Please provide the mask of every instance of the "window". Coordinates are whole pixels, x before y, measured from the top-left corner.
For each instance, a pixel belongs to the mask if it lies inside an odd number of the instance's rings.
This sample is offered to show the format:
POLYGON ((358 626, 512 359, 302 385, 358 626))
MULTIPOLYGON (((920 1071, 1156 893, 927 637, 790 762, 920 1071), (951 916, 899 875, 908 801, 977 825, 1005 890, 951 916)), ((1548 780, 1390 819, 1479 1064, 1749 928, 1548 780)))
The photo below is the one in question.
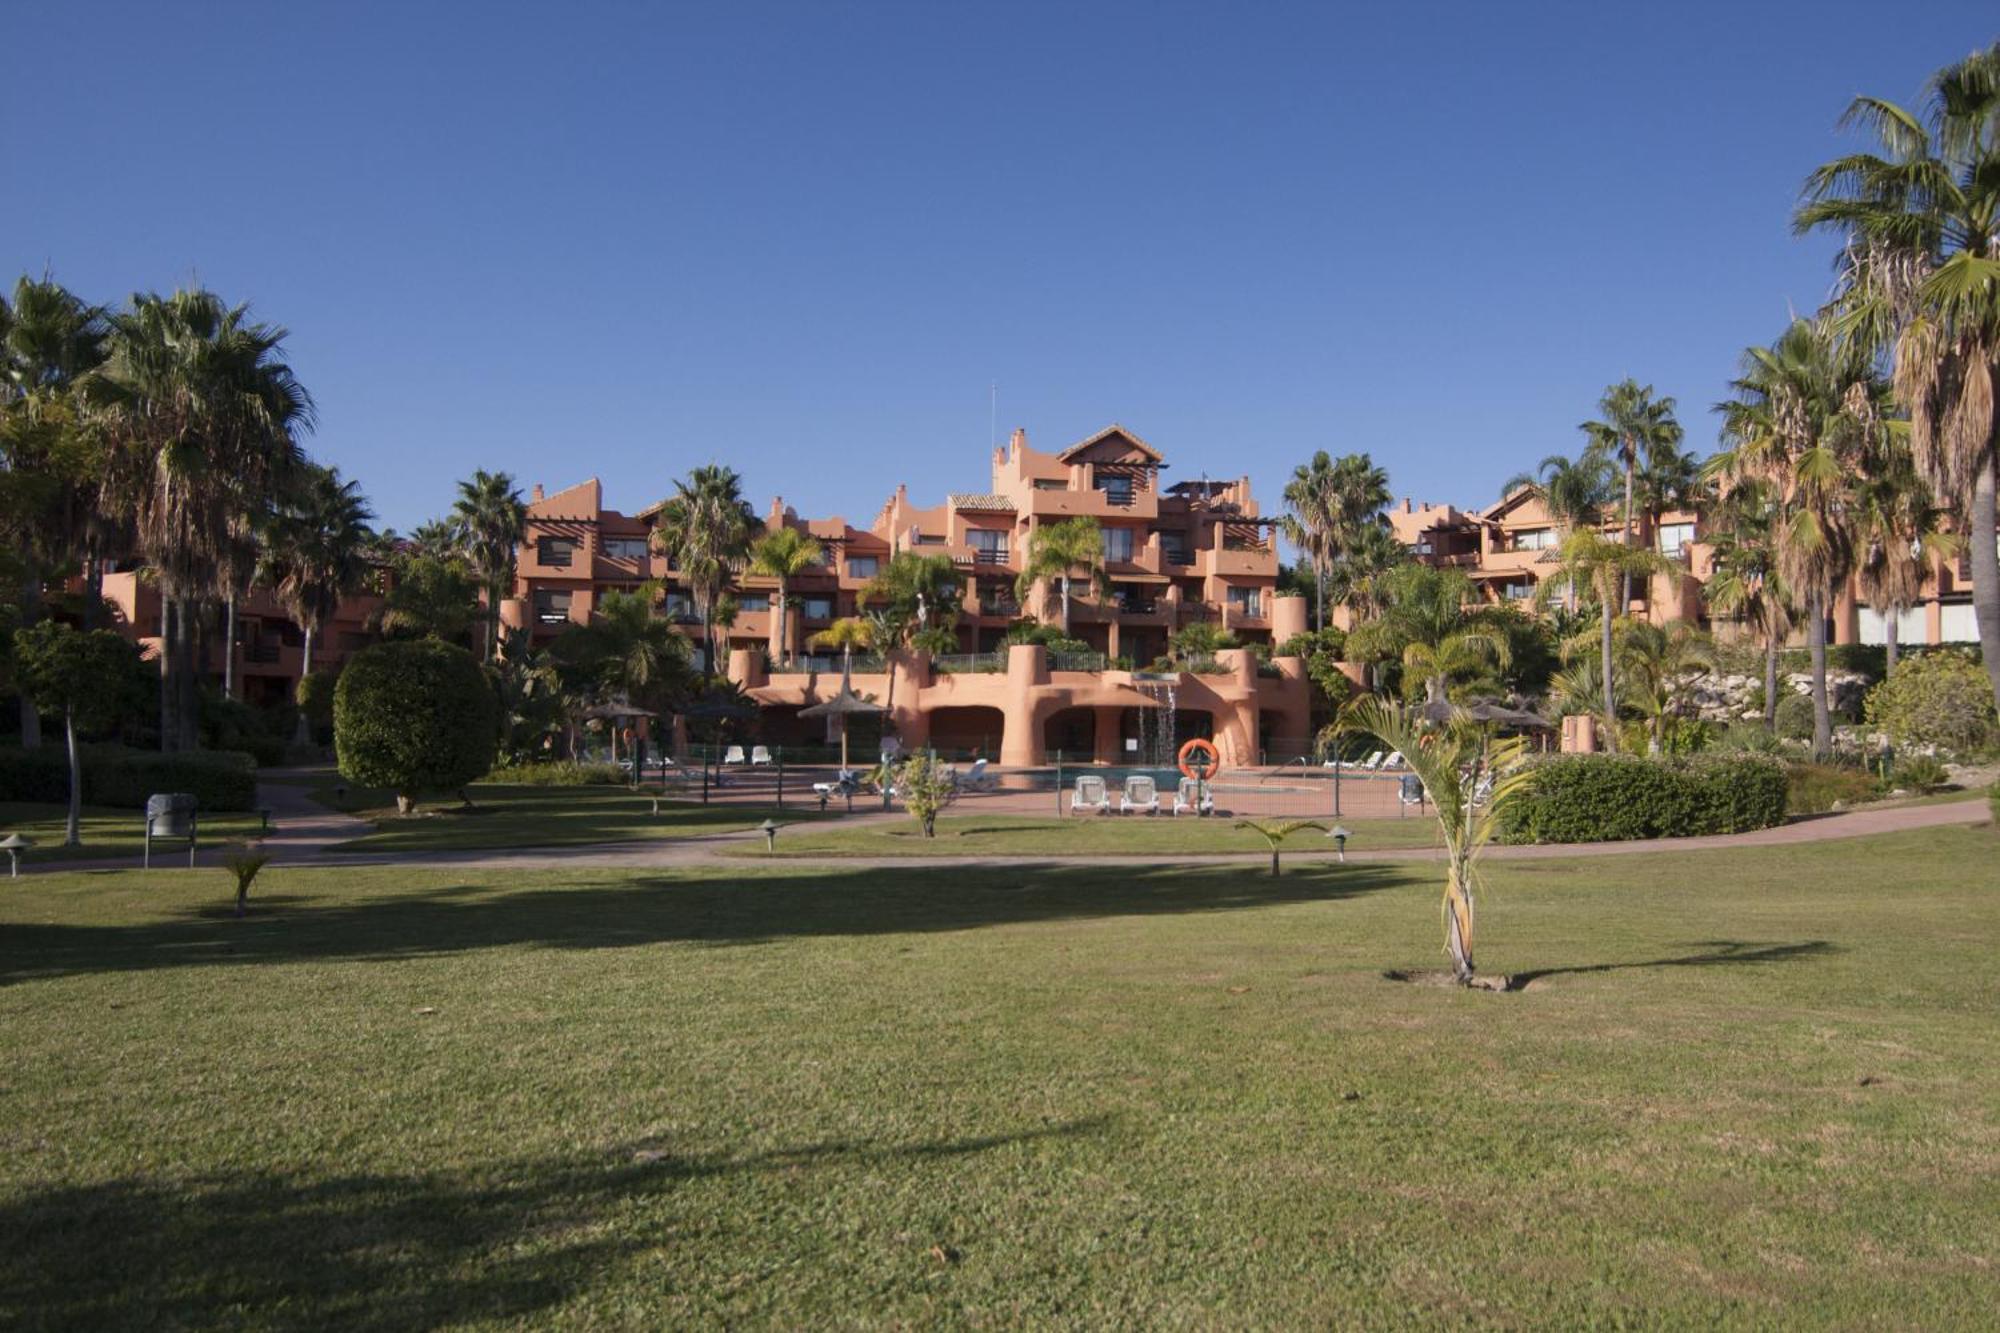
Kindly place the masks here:
POLYGON ((745 592, 736 597, 739 612, 761 613, 770 611, 770 594, 745 592))
POLYGON ((1034 489, 1040 491, 1060 491, 1069 489, 1066 480, 1056 479, 1036 479, 1033 484, 1034 489))
POLYGON ((545 625, 562 624, 569 620, 572 594, 569 590, 544 590, 536 590, 534 597, 534 613, 537 623, 545 625))
POLYGON ((1513 536, 1513 550, 1538 550, 1551 549, 1559 545, 1554 528, 1540 528, 1518 531, 1513 536))
POLYGON ((669 591, 664 596, 661 609, 667 617, 680 622, 689 622, 698 618, 691 595, 684 591, 669 591))
POLYGON ((1108 561, 1130 561, 1133 557, 1133 531, 1128 528, 1106 527, 1101 531, 1104 558, 1108 561))
POLYGON ((1133 478, 1125 475, 1101 475, 1096 478, 1096 488, 1103 493, 1110 504, 1122 506, 1131 504, 1133 500, 1133 478))
POLYGON ((540 564, 553 567, 569 567, 574 561, 575 541, 567 538, 543 537, 537 541, 537 557, 540 564))
POLYGON ((1256 588, 1243 588, 1231 587, 1226 589, 1226 596, 1230 608, 1241 616, 1250 617, 1257 617, 1261 615, 1261 590, 1256 588))
POLYGON ((1158 533, 1161 545, 1162 559, 1166 564, 1185 566, 1192 563, 1189 551, 1188 539, 1185 533, 1163 531, 1158 533))
POLYGON ((649 550, 646 538, 610 537, 603 540, 604 555, 611 559, 642 561, 648 558, 649 550))
POLYGON ((1508 582, 1502 585, 1502 593, 1506 600, 1513 601, 1520 601, 1529 599, 1533 597, 1536 585, 1533 580, 1508 582))
POLYGON ((977 585, 977 594, 981 613, 989 615, 1013 615, 1019 610, 1012 584, 993 580, 982 580, 977 585))
POLYGON ((824 596, 809 596, 801 599, 801 609, 803 617, 808 620, 830 620, 833 616, 834 603, 832 598, 824 596))
POLYGON ((873 556, 850 556, 847 561, 847 576, 852 579, 872 579, 877 576, 879 568, 879 559, 873 556))
POLYGON ((1659 530, 1659 547, 1661 554, 1671 557, 1676 557, 1682 554, 1685 547, 1694 542, 1696 525, 1692 522, 1662 524, 1659 530))
POLYGON ((921 531, 912 531, 913 545, 921 546, 932 545, 945 545, 945 536, 940 533, 925 533, 921 531))
POLYGON ((1120 611, 1129 614, 1153 614, 1157 608, 1149 588, 1143 585, 1129 584, 1114 584, 1114 591, 1117 605, 1120 611))
POLYGON ((974 553, 975 564, 1002 565, 1008 563, 1008 531, 1000 529, 971 529, 968 533, 969 543, 974 553))

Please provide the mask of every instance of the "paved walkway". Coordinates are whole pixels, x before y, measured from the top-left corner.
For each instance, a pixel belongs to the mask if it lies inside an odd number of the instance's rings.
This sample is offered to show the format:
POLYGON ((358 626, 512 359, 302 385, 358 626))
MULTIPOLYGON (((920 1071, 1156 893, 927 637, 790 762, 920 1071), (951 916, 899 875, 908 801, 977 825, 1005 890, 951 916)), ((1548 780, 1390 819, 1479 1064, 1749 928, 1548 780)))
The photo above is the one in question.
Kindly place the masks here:
MULTIPOLYGON (((595 868, 686 868, 699 866, 718 871, 766 860, 754 854, 763 836, 748 830, 680 838, 639 840, 571 848, 532 848, 405 854, 340 853, 308 859, 319 865, 386 865, 534 869, 595 868)), ((1946 803, 1872 808, 1798 819, 1777 827, 1738 835, 1583 844, 1493 847, 1485 854, 1496 859, 1531 860, 1792 845, 1918 829, 1978 824, 1991 817, 1986 801, 1976 798, 1946 803)), ((987 866, 1090 865, 1227 864, 1261 865, 1269 859, 1266 851, 1204 854, 1130 855, 826 856, 844 868, 983 865, 987 866)), ((1441 859, 1436 847, 1348 852, 1350 862, 1427 861, 1441 859)), ((1321 839, 1286 846, 1287 859, 1327 860, 1338 854, 1321 839)), ((842 826, 908 822, 908 815, 900 813, 857 816, 842 826)), ((805 866, 815 859, 780 855, 765 862, 805 866)))

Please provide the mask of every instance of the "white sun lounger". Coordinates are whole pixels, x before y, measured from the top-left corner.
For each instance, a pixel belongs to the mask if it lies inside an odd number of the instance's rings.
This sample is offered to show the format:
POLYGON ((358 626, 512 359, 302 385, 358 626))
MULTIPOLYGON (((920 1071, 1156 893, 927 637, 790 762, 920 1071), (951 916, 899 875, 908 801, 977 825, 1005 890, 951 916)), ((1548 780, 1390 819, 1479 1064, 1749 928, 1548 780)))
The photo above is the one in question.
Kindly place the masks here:
POLYGON ((1159 811, 1159 801, 1156 780, 1150 777, 1136 775, 1127 778, 1120 796, 1119 809, 1121 814, 1140 813, 1156 816, 1159 811))
POLYGON ((1110 801, 1105 781, 1101 776, 1081 776, 1076 779, 1069 812, 1073 815, 1083 812, 1106 813, 1110 810, 1110 801))
POLYGON ((1184 813, 1205 816, 1214 813, 1214 796, 1203 789, 1203 784, 1194 778, 1183 778, 1178 784, 1171 813, 1176 817, 1184 813))

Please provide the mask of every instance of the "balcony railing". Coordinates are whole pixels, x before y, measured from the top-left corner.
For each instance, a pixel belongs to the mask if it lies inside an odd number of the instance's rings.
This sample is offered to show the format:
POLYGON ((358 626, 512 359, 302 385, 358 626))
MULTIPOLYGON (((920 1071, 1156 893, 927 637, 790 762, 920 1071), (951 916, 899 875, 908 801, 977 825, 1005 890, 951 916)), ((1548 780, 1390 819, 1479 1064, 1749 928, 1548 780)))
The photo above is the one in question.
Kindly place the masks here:
POLYGON ((1107 654, 1100 652, 1087 651, 1083 652, 1053 652, 1049 654, 1049 666, 1051 670, 1066 671, 1101 672, 1107 669, 1107 654))
POLYGON ((1007 656, 1004 651, 979 654, 946 654, 933 658, 934 669, 945 674, 987 674, 1005 672, 1007 656))
POLYGON ((973 561, 974 565, 1003 566, 1008 563, 1009 553, 1005 547, 996 549, 974 547, 973 552, 973 561))
POLYGON ((279 660, 281 649, 277 643, 254 643, 245 645, 242 650, 243 660, 248 663, 257 664, 268 664, 275 663, 279 660))

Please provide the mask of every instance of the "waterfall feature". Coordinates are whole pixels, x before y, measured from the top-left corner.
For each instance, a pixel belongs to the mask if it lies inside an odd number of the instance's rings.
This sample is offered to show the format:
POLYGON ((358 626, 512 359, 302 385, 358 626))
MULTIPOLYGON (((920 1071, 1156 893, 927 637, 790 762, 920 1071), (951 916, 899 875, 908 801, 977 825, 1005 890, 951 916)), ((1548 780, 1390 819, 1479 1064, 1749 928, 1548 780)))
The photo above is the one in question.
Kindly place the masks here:
POLYGON ((1141 749, 1140 761, 1144 766, 1156 769, 1172 769, 1177 762, 1178 742, 1176 723, 1176 700, 1177 678, 1173 676, 1147 677, 1135 672, 1133 679, 1134 686, 1154 702, 1154 706, 1140 709, 1141 749))

